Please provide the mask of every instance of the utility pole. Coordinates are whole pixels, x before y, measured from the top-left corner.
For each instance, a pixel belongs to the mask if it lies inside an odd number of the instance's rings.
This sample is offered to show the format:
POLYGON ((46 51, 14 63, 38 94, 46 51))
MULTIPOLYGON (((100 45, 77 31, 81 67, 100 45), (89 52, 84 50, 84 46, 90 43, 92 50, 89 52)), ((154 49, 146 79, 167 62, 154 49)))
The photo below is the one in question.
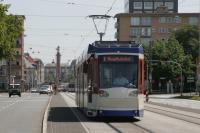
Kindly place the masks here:
POLYGON ((59 46, 55 49, 57 50, 56 59, 56 85, 58 86, 59 85, 59 81, 61 77, 60 78, 61 72, 61 67, 60 63, 61 59, 60 48, 59 46))
MULTIPOLYGON (((197 79, 196 92, 198 91, 199 93, 199 97, 200 95, 200 12, 199 14, 199 20, 198 21, 199 25, 198 26, 199 36, 198 41, 199 39, 199 48, 198 55, 197 68, 197 79)), ((199 13, 200 11, 200 6, 199 8, 199 13)), ((199 1, 199 3, 200 3, 200 2, 199 1)))

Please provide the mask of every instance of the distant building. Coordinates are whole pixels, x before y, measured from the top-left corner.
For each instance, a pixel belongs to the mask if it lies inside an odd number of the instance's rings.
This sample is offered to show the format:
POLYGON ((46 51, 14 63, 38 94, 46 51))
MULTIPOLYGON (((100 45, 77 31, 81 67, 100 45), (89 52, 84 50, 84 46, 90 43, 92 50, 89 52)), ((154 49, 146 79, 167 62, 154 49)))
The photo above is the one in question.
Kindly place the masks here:
MULTIPOLYGON (((45 67, 45 82, 55 82, 56 78, 56 64, 54 63, 48 63, 50 64, 46 64, 45 67)), ((60 82, 66 82, 67 80, 68 65, 66 64, 61 64, 61 77, 60 81, 61 80, 60 82)))
POLYGON ((34 59, 35 64, 36 63, 37 77, 37 84, 38 86, 43 83, 44 83, 44 64, 41 59, 35 58, 34 59))
POLYGON ((115 37, 118 41, 136 41, 136 42, 144 44, 149 43, 149 41, 164 39, 168 38, 170 33, 175 30, 179 27, 185 25, 198 25, 200 21, 199 20, 199 13, 142 13, 144 14, 138 13, 121 13, 114 16, 117 18, 117 22, 115 26, 117 30, 115 37))
POLYGON ((25 88, 27 90, 31 90, 29 89, 33 88, 37 86, 36 80, 37 82, 37 76, 36 63, 35 63, 33 58, 27 53, 24 55, 24 63, 25 61, 24 66, 24 72, 25 88))
POLYGON ((178 0, 125 0, 124 9, 125 9, 125 13, 156 13, 158 9, 160 6, 164 6, 168 9, 169 13, 177 13, 178 11, 178 0))
POLYGON ((24 78, 26 87, 26 89, 34 88, 40 86, 43 82, 44 84, 44 66, 43 62, 39 59, 35 59, 31 57, 28 53, 25 53, 24 56, 25 65, 24 66, 24 76, 25 74, 24 78))

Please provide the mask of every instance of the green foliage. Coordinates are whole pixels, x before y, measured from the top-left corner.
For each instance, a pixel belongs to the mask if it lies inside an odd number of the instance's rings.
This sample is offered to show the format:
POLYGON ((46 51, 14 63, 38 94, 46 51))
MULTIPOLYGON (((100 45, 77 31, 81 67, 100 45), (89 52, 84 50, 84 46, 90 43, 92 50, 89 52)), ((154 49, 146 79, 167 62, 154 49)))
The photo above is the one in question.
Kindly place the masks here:
POLYGON ((22 16, 11 15, 7 15, 7 11, 9 7, 9 5, 6 5, 0 4, 0 59, 4 59, 2 58, 9 59, 13 59, 15 54, 15 46, 17 38, 18 38, 23 31, 23 23, 24 17, 22 16))
POLYGON ((160 40, 156 41, 149 45, 144 47, 145 53, 145 60, 156 60, 160 61, 160 63, 156 62, 156 63, 157 64, 152 66, 153 70, 153 79, 158 80, 159 80, 160 77, 166 77, 170 79, 172 79, 180 76, 181 72, 180 66, 177 64, 180 64, 182 69, 183 69, 183 74, 187 75, 192 74, 194 74, 192 70, 193 69, 192 60, 191 56, 185 55, 187 56, 185 56, 183 48, 176 39, 172 36, 167 40, 160 40))
POLYGON ((199 50, 198 46, 199 32, 198 26, 194 25, 186 25, 182 27, 175 31, 172 35, 175 36, 176 40, 178 40, 178 41, 183 47, 185 54, 187 54, 192 55, 192 59, 195 64, 196 59, 198 55, 198 48, 199 50))

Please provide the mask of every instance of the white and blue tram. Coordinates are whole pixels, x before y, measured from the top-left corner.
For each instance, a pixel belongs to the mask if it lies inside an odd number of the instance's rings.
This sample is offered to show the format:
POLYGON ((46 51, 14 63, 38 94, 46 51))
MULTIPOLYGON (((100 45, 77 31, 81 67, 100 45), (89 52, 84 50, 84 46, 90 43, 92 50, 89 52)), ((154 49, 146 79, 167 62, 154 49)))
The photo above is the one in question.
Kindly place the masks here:
POLYGON ((90 44, 87 48, 77 60, 76 69, 76 102, 77 106, 85 112, 88 117, 104 116, 105 117, 110 116, 133 117, 142 117, 144 109, 144 102, 143 98, 144 92, 144 60, 143 47, 140 45, 133 42, 102 41, 97 41, 92 44, 90 44))

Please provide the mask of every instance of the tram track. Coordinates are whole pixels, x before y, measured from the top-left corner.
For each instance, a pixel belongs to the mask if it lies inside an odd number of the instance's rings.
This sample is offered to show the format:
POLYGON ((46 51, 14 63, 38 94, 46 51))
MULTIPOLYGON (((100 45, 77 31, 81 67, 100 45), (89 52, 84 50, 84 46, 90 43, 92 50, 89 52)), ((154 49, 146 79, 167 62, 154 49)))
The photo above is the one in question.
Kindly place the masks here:
POLYGON ((161 107, 161 108, 157 107, 150 107, 150 105, 145 105, 145 110, 151 112, 162 115, 176 119, 191 123, 193 124, 200 125, 200 118, 199 118, 197 113, 197 117, 195 117, 191 115, 184 114, 179 112, 179 110, 177 110, 176 113, 174 109, 173 111, 167 110, 167 109, 170 109, 170 108, 167 108, 166 107, 166 110, 162 109, 160 109, 163 108, 164 107, 160 106, 161 107))
MULTIPOLYGON (((190 123, 197 125, 200 125, 200 118, 199 114, 193 113, 192 114, 194 115, 189 115, 187 114, 188 112, 185 114, 184 115, 184 111, 177 110, 177 111, 174 109, 169 108, 165 109, 162 108, 165 108, 161 106, 157 107, 149 107, 152 105, 145 105, 145 110, 151 112, 165 116, 170 117, 175 119, 184 121, 190 123), (195 114, 197 115, 195 118, 195 114)), ((146 133, 146 132, 149 133, 154 133, 154 132, 142 126, 137 124, 137 123, 132 122, 127 122, 129 123, 130 123, 135 126, 141 129, 146 133)), ((117 127, 113 125, 116 125, 111 122, 105 122, 107 125, 117 132, 119 133, 123 132, 117 127)), ((66 95, 69 96, 70 99, 75 100, 74 95, 70 94, 66 95)), ((123 121, 120 123, 123 124, 128 123, 124 121, 123 121)))
MULTIPOLYGON (((120 126, 116 124, 120 124, 122 126, 126 126, 124 127, 128 126, 136 132, 141 133, 154 133, 154 132, 148 129, 137 124, 133 122, 128 122, 131 120, 129 119, 117 119, 116 121, 111 119, 106 119, 102 118, 104 119, 92 120, 93 121, 102 122, 104 123, 113 130, 118 133, 123 133, 124 131, 117 126, 120 126), (129 125, 133 125, 135 127, 133 127, 129 125)), ((74 101, 75 100, 75 96, 69 93, 65 93, 65 95, 69 97, 70 99, 74 101)), ((87 118, 86 118, 90 123, 91 121, 91 120, 87 118)), ((131 121, 133 121, 132 119, 131 121)))

